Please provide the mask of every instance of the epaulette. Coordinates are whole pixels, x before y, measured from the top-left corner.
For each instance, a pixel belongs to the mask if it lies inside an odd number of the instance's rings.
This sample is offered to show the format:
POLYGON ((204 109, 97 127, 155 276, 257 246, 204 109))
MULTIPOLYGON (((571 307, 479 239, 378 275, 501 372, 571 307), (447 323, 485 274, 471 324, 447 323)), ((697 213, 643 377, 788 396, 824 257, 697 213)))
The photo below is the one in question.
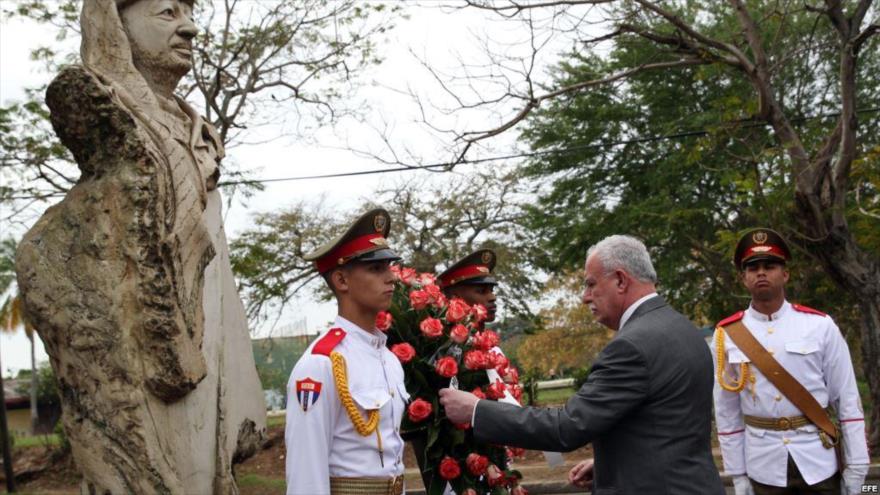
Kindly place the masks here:
POLYGON ((745 311, 738 311, 738 312, 720 321, 716 326, 719 327, 723 327, 732 323, 738 321, 744 317, 745 311))
POLYGON ((346 332, 340 328, 332 328, 321 338, 315 343, 312 350, 312 354, 329 356, 335 347, 343 340, 346 335, 346 332))
POLYGON ((820 311, 803 305, 797 304, 792 304, 793 309, 799 312, 818 315, 823 317, 828 315, 820 311))

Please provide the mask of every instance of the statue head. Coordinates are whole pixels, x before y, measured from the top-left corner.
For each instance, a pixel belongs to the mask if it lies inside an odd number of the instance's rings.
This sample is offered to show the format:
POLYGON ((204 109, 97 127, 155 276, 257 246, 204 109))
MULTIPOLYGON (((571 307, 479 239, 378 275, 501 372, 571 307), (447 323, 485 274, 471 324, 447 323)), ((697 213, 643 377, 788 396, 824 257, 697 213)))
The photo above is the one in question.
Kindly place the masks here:
POLYGON ((192 67, 192 40, 199 32, 192 20, 193 0, 116 0, 119 16, 131 48, 132 63, 153 88, 173 91, 179 81, 192 67))

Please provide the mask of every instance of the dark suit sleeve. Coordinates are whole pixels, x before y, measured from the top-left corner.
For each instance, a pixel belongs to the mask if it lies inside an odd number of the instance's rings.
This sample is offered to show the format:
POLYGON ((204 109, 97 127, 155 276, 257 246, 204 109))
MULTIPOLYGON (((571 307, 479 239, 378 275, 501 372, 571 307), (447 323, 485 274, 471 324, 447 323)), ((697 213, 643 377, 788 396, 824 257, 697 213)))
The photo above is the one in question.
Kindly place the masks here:
POLYGON ((509 404, 486 400, 478 401, 474 417, 474 434, 479 441, 545 451, 571 451, 588 443, 614 426, 618 420, 642 403, 648 392, 648 379, 647 364, 643 356, 631 342, 616 338, 600 353, 584 385, 562 408, 517 407, 509 404))

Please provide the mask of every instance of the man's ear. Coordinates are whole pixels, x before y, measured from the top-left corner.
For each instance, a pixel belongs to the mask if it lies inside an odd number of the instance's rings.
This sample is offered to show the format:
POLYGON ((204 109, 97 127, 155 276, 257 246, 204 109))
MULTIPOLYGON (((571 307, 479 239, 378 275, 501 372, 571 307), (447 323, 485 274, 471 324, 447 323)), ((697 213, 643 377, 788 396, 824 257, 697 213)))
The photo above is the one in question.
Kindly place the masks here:
POLYGON ((346 270, 340 269, 336 269, 331 273, 330 277, 330 281, 337 294, 342 293, 346 293, 349 288, 347 278, 347 274, 346 270))
POLYGON ((618 292, 624 292, 627 288, 629 284, 629 275, 625 271, 617 269, 619 270, 615 270, 616 284, 618 292))

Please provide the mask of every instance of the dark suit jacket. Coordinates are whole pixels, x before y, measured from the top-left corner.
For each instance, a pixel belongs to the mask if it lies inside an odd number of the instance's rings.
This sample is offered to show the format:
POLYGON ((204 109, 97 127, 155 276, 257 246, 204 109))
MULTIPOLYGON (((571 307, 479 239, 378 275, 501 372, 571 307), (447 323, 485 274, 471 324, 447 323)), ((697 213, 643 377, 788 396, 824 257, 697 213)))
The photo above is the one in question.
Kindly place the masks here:
POLYGON ((709 348, 698 330, 682 315, 669 306, 658 296, 643 302, 614 338, 599 354, 584 385, 562 408, 523 408, 488 400, 479 401, 475 412, 474 433, 479 441, 549 451, 570 451, 591 442, 595 450, 594 495, 624 494, 643 495, 682 494, 711 495, 724 494, 718 471, 712 460, 710 441, 710 423, 712 411, 713 367, 709 348))

